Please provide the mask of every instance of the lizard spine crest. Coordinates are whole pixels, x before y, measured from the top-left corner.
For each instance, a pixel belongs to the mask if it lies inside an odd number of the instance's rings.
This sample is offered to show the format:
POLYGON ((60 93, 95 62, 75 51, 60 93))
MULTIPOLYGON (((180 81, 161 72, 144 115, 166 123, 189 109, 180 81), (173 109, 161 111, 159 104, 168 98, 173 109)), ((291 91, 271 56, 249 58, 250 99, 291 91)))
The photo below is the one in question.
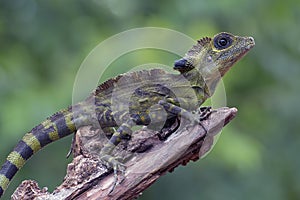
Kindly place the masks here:
POLYGON ((204 38, 197 40, 197 43, 202 46, 204 46, 208 43, 210 43, 212 39, 208 37, 204 37, 204 38))
POLYGON ((150 77, 155 76, 159 74, 162 75, 166 73, 164 70, 160 69, 149 69, 151 70, 146 70, 134 71, 119 75, 113 78, 111 78, 107 80, 98 86, 97 87, 94 91, 93 94, 95 96, 99 95, 104 92, 105 93, 109 92, 108 91, 112 92, 119 80, 122 79, 122 83, 127 80, 130 83, 132 83, 136 81, 140 82, 148 76, 150 77))
POLYGON ((193 45, 192 47, 186 54, 187 57, 193 57, 201 52, 202 48, 203 48, 208 44, 210 43, 212 39, 208 37, 204 37, 204 38, 197 40, 197 44, 193 45))

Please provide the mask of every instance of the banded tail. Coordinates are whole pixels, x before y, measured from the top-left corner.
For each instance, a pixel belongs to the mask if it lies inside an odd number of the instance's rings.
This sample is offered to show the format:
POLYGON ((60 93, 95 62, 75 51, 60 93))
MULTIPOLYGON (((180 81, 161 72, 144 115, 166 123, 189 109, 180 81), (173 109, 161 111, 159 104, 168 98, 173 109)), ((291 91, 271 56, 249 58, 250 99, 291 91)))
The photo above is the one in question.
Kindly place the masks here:
POLYGON ((68 135, 72 134, 76 129, 75 125, 73 122, 72 112, 70 112, 71 109, 63 110, 53 115, 24 135, 23 137, 8 156, 5 163, 2 166, 0 170, 0 199, 12 179, 17 172, 25 163, 31 156, 46 145, 68 135))

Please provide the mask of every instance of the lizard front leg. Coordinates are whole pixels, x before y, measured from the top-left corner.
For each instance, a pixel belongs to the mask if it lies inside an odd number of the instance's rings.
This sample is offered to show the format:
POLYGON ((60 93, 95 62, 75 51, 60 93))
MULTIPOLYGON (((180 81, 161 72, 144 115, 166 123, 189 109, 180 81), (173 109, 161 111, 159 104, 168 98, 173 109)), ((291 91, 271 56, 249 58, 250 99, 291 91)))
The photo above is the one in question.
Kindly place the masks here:
POLYGON ((194 125, 198 124, 202 126, 202 127, 205 131, 207 134, 207 129, 205 128, 201 122, 202 120, 206 119, 209 115, 210 111, 210 107, 208 107, 202 110, 200 108, 198 111, 199 113, 195 113, 188 111, 187 110, 183 108, 168 102, 164 100, 160 100, 158 103, 163 106, 166 111, 170 113, 175 115, 180 116, 188 120, 194 125), (202 111, 202 114, 201 112, 202 111), (205 114, 206 113, 208 114, 205 114), (200 114, 200 117, 199 115, 200 114))

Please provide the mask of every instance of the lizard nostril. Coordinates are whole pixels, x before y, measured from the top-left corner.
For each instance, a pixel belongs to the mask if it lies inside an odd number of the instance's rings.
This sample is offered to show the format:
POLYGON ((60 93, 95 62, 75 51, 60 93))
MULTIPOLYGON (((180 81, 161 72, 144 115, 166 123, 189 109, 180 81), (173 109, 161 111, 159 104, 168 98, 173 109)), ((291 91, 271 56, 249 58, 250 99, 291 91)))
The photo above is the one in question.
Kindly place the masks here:
POLYGON ((254 46, 255 45, 255 41, 253 37, 249 37, 250 44, 251 42, 254 46))
POLYGON ((253 37, 247 37, 247 41, 246 39, 247 44, 246 49, 250 49, 254 47, 255 45, 255 41, 253 37))

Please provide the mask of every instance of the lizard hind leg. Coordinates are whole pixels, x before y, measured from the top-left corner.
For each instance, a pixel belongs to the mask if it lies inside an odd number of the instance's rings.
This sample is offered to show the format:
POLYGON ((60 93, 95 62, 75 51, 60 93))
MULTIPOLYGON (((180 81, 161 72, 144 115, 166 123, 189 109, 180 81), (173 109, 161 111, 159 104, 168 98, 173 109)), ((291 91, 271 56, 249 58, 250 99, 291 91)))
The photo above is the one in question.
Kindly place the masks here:
POLYGON ((114 132, 109 140, 100 151, 100 158, 106 166, 113 169, 114 175, 114 181, 112 187, 109 192, 109 194, 113 191, 118 182, 118 172, 120 172, 123 177, 120 182, 121 183, 124 179, 125 172, 126 168, 124 164, 121 162, 122 158, 118 157, 114 157, 112 154, 116 146, 120 143, 122 139, 127 138, 132 134, 132 132, 131 127, 134 125, 132 121, 128 121, 128 122, 121 124, 118 129, 114 132))

